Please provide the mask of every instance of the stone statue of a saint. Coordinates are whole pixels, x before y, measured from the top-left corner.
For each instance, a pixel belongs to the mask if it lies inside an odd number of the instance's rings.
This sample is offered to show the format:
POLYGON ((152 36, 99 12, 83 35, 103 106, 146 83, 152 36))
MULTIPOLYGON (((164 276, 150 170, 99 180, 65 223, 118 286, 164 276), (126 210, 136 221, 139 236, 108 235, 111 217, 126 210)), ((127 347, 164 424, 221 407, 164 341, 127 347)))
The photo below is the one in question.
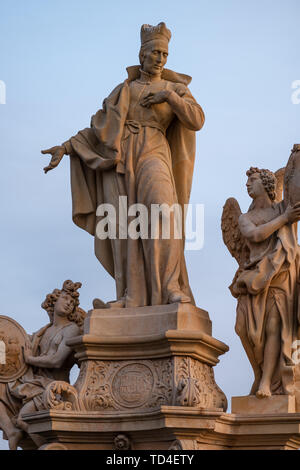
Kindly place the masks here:
POLYGON ((255 378, 250 394, 262 398, 268 397, 274 394, 292 395, 295 391, 295 369, 297 365, 293 359, 293 342, 298 339, 299 321, 299 282, 300 250, 297 237, 297 223, 300 219, 300 145, 295 145, 285 171, 284 182, 284 197, 282 201, 283 170, 278 170, 277 177, 271 171, 251 167, 247 172, 247 192, 253 200, 247 213, 242 214, 238 202, 233 198, 227 200, 223 210, 222 221, 223 239, 229 250, 239 263, 239 268, 230 287, 232 295, 238 299, 236 328, 253 369, 255 378))
MULTIPOLYGON (((15 359, 27 365, 25 372, 15 380, 9 381, 1 381, 4 370, 9 364, 3 366, 3 370, 0 370, 0 426, 9 442, 10 450, 16 450, 23 437, 27 435, 27 425, 22 419, 24 415, 47 408, 44 395, 46 388, 55 381, 69 382, 69 372, 75 363, 74 354, 67 344, 68 340, 79 335, 84 321, 85 313, 79 306, 79 295, 78 288, 82 285, 68 280, 64 282, 62 289, 55 289, 52 293, 47 295, 42 305, 49 315, 50 323, 31 336, 27 335, 25 349, 15 359)), ((40 437, 35 435, 28 435, 38 448, 43 442, 40 437)), ((6 326, 6 337, 9 341, 10 332, 6 326)), ((22 363, 17 366, 21 369, 22 363)))
POLYGON ((103 204, 111 204, 116 208, 118 221, 120 195, 126 197, 128 209, 135 204, 142 204, 150 211, 152 204, 172 206, 177 203, 182 207, 189 202, 195 155, 195 132, 201 129, 204 123, 204 113, 191 94, 188 88, 191 77, 164 68, 168 57, 168 44, 172 34, 163 22, 156 26, 142 25, 141 33, 140 65, 127 68, 128 77, 123 83, 117 86, 103 103, 103 107, 91 118, 91 126, 81 131, 63 144, 43 151, 52 155, 51 163, 44 169, 46 173, 57 166, 65 154, 70 155, 71 167, 71 184, 73 207, 73 222, 95 237, 95 254, 102 265, 115 278, 117 301, 109 304, 118 307, 133 307, 181 302, 194 302, 188 279, 184 256, 184 237, 177 239, 172 228, 167 239, 161 235, 161 218, 155 221, 149 217, 149 236, 137 238, 119 236, 120 228, 117 224, 117 237, 102 239, 96 235, 97 223, 103 219, 103 214, 97 214, 97 208, 103 204), (150 233, 159 233, 157 238, 151 237, 150 233))

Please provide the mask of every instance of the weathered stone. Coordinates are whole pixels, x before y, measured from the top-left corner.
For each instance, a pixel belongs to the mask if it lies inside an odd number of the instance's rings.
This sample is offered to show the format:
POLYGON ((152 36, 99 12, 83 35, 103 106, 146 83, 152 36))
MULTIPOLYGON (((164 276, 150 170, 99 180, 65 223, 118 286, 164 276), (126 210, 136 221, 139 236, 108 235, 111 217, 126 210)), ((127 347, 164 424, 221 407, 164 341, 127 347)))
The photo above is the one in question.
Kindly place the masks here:
POLYGON ((232 397, 232 413, 237 414, 249 415, 252 414, 258 415, 263 414, 279 414, 296 413, 296 401, 295 396, 283 395, 275 395, 265 398, 258 398, 255 396, 250 396, 232 397))

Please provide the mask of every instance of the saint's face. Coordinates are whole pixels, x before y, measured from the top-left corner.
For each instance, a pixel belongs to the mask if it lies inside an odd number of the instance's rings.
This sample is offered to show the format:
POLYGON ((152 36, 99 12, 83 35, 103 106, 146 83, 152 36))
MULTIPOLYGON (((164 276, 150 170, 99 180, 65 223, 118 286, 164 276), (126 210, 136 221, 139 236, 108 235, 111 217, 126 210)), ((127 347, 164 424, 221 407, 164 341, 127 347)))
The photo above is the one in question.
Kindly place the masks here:
POLYGON ((255 199, 259 196, 266 194, 266 191, 261 180, 259 173, 255 173, 248 177, 248 179, 246 185, 249 196, 253 199, 255 199))
POLYGON ((63 290, 55 304, 54 309, 55 314, 61 317, 65 317, 67 316, 73 311, 74 307, 74 301, 72 297, 68 294, 65 292, 63 290))
POLYGON ((142 67, 145 72, 151 75, 160 75, 167 61, 168 53, 168 48, 163 42, 159 41, 152 41, 146 49, 144 53, 143 65, 142 67))

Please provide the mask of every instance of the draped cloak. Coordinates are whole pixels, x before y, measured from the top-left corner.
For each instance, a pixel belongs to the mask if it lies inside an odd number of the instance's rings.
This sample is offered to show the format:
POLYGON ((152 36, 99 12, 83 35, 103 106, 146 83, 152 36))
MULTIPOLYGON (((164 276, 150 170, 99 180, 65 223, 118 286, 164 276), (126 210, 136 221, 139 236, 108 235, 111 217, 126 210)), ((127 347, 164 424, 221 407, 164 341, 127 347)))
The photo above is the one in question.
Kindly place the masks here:
MULTIPOLYGON (((104 190, 105 179, 109 173, 118 171, 118 166, 124 157, 122 153, 122 142, 130 101, 130 82, 139 78, 140 70, 138 66, 128 67, 128 79, 123 83, 117 86, 103 103, 103 108, 92 117, 91 127, 83 130, 66 142, 65 146, 70 157, 72 202, 72 215, 74 223, 95 237, 95 253, 98 259, 110 275, 116 279, 118 275, 115 269, 114 256, 123 256, 124 248, 121 247, 117 255, 114 249, 114 241, 109 238, 99 239, 96 235, 96 226, 101 216, 97 217, 96 212, 99 205, 110 202, 105 199, 104 190)), ((176 116, 166 131, 166 137, 171 155, 172 177, 176 191, 176 198, 181 207, 189 203, 195 156, 195 130, 186 128, 176 116)), ((200 129, 204 122, 204 114, 201 108, 194 99, 186 86, 192 79, 186 75, 178 74, 165 68, 161 79, 174 83, 184 85, 181 95, 188 103, 196 106, 201 120, 200 129)), ((188 280, 184 257, 184 236, 182 237, 181 256, 179 283, 181 290, 193 299, 188 280)), ((136 277, 136 292, 145 290, 141 279, 146 276, 140 270, 141 276, 136 277)), ((136 301, 136 306, 147 305, 145 297, 136 301)), ((115 185, 115 196, 124 195, 116 183, 115 185)), ((131 260, 138 266, 144 263, 142 258, 131 260)), ((117 298, 125 294, 117 290, 117 298)))

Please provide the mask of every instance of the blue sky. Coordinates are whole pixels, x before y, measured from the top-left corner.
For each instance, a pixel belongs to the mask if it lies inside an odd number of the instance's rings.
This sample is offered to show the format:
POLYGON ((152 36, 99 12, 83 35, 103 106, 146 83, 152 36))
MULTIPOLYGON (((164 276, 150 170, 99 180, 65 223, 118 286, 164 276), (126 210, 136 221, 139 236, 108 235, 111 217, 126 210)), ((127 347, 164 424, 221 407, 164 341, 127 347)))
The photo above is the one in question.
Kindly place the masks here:
POLYGON ((216 369, 217 382, 228 396, 248 394, 253 375, 234 328, 236 303, 227 288, 235 272, 236 264, 223 244, 220 228, 220 219, 224 202, 230 196, 237 197, 244 212, 250 203, 245 188, 245 171, 251 165, 276 170, 286 164, 293 144, 300 142, 300 105, 291 104, 292 82, 300 79, 299 43, 300 0, 206 0, 122 1, 106 2, 99 0, 28 0, 2 1, 0 7, 0 79, 6 83, 6 105, 0 105, 0 145, 1 239, 0 313, 14 317, 29 332, 36 330, 48 320, 40 305, 45 295, 68 278, 82 282, 81 305, 88 311, 95 296, 108 300, 114 298, 114 284, 93 255, 93 238, 72 224, 68 156, 64 159, 59 168, 45 176, 42 170, 48 160, 39 150, 62 142, 82 128, 89 125, 90 119, 112 88, 126 78, 126 67, 138 63, 140 24, 165 21, 173 35, 170 44, 168 67, 193 76, 190 89, 206 113, 206 124, 197 137, 197 151, 191 202, 205 204, 205 243, 202 251, 186 253, 191 284, 198 306, 209 311, 213 324, 213 335, 228 344, 231 348, 216 369))

